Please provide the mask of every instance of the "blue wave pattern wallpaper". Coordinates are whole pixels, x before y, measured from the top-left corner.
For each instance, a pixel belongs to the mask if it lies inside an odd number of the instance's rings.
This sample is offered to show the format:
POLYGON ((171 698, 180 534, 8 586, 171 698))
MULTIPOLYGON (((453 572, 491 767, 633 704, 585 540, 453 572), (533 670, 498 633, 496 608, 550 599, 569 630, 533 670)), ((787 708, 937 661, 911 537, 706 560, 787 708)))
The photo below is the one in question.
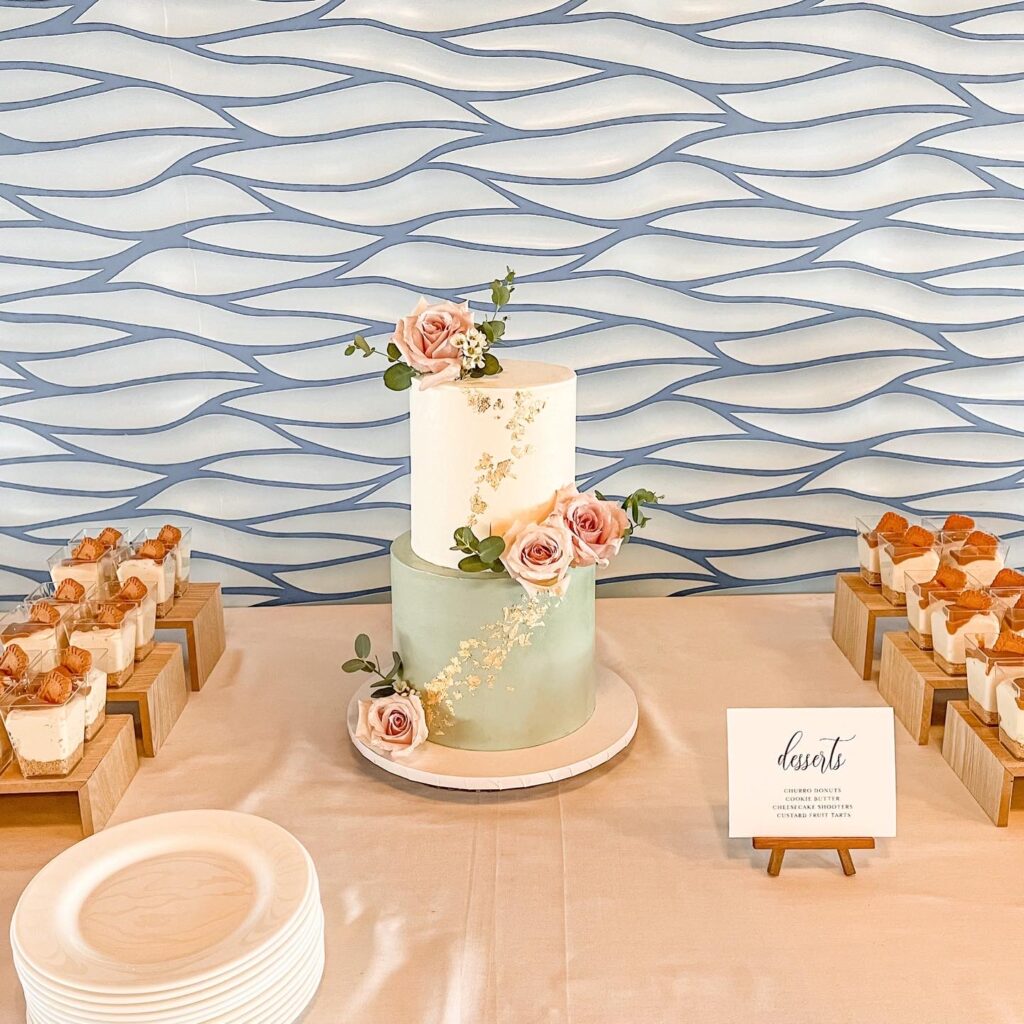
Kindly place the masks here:
POLYGON ((0 595, 17 598, 42 576, 53 543, 94 522, 192 524, 197 578, 222 578, 237 604, 386 598, 388 542, 408 526, 407 397, 385 391, 376 365, 342 355, 356 331, 381 340, 421 294, 485 302, 487 282, 511 263, 520 273, 508 336, 512 354, 571 364, 580 373, 580 482, 619 495, 645 484, 665 495, 665 513, 615 563, 601 593, 655 595, 749 589, 824 590, 835 570, 855 561, 852 520, 894 506, 922 516, 954 509, 980 514, 1007 536, 1024 531, 1024 5, 983 0, 687 0, 342 0, 45 0, 0 4, 0 595))

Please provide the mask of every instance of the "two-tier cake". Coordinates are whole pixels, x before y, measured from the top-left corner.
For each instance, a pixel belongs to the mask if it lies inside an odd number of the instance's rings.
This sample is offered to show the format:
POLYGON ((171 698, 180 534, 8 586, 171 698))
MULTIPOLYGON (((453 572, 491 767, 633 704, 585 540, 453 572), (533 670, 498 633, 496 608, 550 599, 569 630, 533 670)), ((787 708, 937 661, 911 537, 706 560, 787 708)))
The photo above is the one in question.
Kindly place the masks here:
MULTIPOLYGON (((566 367, 530 361, 497 361, 490 348, 505 330, 496 312, 514 288, 512 272, 492 286, 496 314, 477 326, 466 303, 421 301, 412 315, 400 320, 388 348, 385 384, 399 391, 410 387, 411 530, 391 545, 391 574, 394 651, 390 667, 371 654, 369 637, 360 634, 344 671, 371 674, 371 697, 361 701, 354 739, 378 753, 405 760, 427 739, 437 745, 471 751, 510 751, 547 744, 579 730, 594 714, 597 689, 595 658, 595 573, 647 519, 641 508, 658 500, 650 491, 636 491, 619 504, 596 492, 580 494, 575 485, 576 374, 566 367)), ((348 354, 382 354, 358 337, 348 354)))
POLYGON ((571 369, 541 363, 506 361, 501 375, 456 381, 425 389, 414 386, 410 404, 411 460, 411 530, 391 546, 391 573, 394 640, 409 682, 421 693, 432 741, 449 746, 491 750, 533 746, 566 735, 585 723, 594 709, 595 566, 569 568, 566 594, 530 593, 507 575, 460 572, 461 554, 453 548, 453 531, 464 524, 485 538, 520 517, 550 507, 554 495, 575 477, 576 376, 571 369))

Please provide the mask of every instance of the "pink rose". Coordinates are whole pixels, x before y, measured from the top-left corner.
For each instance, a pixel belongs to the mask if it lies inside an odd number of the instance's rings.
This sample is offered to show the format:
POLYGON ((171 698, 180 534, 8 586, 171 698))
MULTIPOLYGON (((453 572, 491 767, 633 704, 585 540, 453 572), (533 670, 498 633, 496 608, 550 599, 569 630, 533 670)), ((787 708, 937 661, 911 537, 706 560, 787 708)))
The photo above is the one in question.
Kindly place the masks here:
POLYGON ((551 516, 540 523, 516 521, 504 534, 505 549, 500 559, 511 578, 519 582, 530 595, 548 591, 560 597, 566 593, 569 583, 568 572, 573 560, 573 539, 560 516, 551 516))
POLYGON ((574 552, 574 566, 608 565, 609 559, 618 553, 629 524, 625 511, 614 502, 599 499, 592 493, 581 493, 571 483, 557 492, 553 511, 555 515, 562 517, 568 530, 572 536, 574 552))
POLYGON ((398 320, 392 339, 402 354, 403 359, 414 369, 425 375, 420 384, 421 389, 458 379, 461 372, 461 353, 450 341, 455 335, 466 332, 473 327, 473 316, 466 301, 460 304, 445 300, 432 304, 422 297, 412 314, 398 320))
POLYGON ((359 719, 355 737, 380 753, 388 753, 394 758, 404 758, 427 739, 428 731, 425 714, 419 696, 412 692, 368 699, 359 701, 359 719))

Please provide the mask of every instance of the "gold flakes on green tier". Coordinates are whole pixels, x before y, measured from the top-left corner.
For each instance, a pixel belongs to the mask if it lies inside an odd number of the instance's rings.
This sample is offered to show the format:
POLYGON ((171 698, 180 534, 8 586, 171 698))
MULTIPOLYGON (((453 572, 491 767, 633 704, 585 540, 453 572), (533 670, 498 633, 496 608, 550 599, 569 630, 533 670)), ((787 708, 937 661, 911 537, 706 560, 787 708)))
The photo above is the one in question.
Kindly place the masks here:
POLYGON ((484 684, 491 688, 510 654, 518 647, 529 647, 534 631, 543 625, 543 620, 549 609, 558 603, 558 599, 547 595, 524 595, 516 604, 502 608, 502 620, 484 625, 477 635, 459 642, 457 652, 437 675, 424 686, 420 694, 430 732, 441 736, 454 722, 454 705, 468 692, 471 696, 484 684), (482 676, 477 670, 485 670, 482 676))

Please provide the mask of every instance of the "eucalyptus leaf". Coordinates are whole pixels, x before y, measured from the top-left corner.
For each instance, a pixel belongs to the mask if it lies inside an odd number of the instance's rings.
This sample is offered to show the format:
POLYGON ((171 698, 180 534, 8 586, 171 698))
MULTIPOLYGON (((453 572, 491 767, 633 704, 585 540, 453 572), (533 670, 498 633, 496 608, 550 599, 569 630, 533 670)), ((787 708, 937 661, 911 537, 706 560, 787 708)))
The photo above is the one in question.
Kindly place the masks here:
POLYGON ((359 634, 355 640, 355 653, 359 658, 364 659, 369 656, 371 649, 371 643, 367 634, 359 634))
POLYGON ((383 377, 385 385, 392 391, 403 391, 410 387, 414 373, 413 368, 402 362, 394 362, 386 370, 383 377))
POLYGON ((484 562, 478 555, 474 554, 462 559, 458 564, 459 570, 471 573, 485 571, 490 567, 486 562, 484 562))
POLYGON ((388 685, 374 690, 370 693, 372 698, 382 698, 391 696, 396 693, 395 689, 390 685, 388 685))
POLYGON ((486 563, 491 564, 497 561, 505 550, 505 543, 502 537, 498 536, 489 536, 480 542, 478 552, 481 560, 486 563))
POLYGON ((483 374, 489 376, 495 375, 501 372, 502 368, 497 358, 492 353, 487 353, 484 358, 483 374))
POLYGON ((345 661, 342 667, 344 672, 349 673, 364 671, 364 662, 360 659, 350 659, 345 661))
POLYGON ((457 546, 456 550, 464 550, 477 551, 478 542, 471 527, 467 526, 462 526, 455 531, 453 536, 457 546))

